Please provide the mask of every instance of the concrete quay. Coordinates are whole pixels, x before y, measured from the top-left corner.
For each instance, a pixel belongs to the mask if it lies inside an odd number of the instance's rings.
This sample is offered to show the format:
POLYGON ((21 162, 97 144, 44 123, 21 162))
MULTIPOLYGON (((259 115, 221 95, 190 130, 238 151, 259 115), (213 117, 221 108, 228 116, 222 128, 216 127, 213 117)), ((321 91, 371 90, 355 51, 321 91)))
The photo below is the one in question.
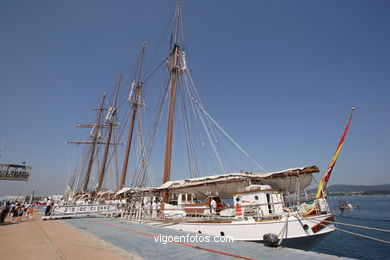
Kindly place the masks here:
POLYGON ((12 223, 10 218, 6 218, 5 223, 0 224, 0 259, 27 259, 31 260, 52 259, 108 259, 116 260, 131 259, 140 259, 139 257, 132 255, 127 252, 86 233, 78 230, 70 226, 59 221, 42 221, 41 214, 35 212, 33 220, 27 221, 23 216, 23 221, 19 223, 12 223))
POLYGON ((306 260, 319 259, 348 259, 346 258, 313 252, 281 247, 277 248, 270 248, 260 243, 248 242, 218 242, 184 241, 163 243, 159 238, 169 236, 169 237, 206 236, 202 234, 185 232, 172 230, 148 223, 143 224, 116 219, 100 218, 90 218, 66 219, 61 221, 78 229, 82 230, 132 254, 140 257, 144 259, 194 259, 198 260, 205 259, 298 259, 306 260))
POLYGON ((2 259, 27 259, 31 260, 38 259, 121 259, 194 259, 198 260, 205 259, 300 259, 348 259, 346 258, 287 248, 270 248, 258 243, 247 242, 213 243, 192 241, 162 243, 158 236, 206 236, 198 234, 176 231, 148 224, 144 224, 99 217, 80 218, 59 220, 51 220, 43 221, 40 214, 35 214, 32 221, 23 220, 23 222, 14 224, 8 218, 5 224, 0 224, 0 250, 2 259))

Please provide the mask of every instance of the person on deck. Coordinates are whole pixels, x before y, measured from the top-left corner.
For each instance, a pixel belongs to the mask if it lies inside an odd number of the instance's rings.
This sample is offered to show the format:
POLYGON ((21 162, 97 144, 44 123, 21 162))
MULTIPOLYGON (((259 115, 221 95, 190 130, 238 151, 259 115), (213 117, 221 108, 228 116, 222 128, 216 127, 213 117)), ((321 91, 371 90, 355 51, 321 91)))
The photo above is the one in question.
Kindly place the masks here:
POLYGON ((211 212, 212 214, 216 214, 217 203, 214 199, 213 197, 210 204, 211 212))
POLYGON ((157 204, 155 200, 154 200, 152 204, 152 218, 154 218, 154 220, 157 216, 157 204))

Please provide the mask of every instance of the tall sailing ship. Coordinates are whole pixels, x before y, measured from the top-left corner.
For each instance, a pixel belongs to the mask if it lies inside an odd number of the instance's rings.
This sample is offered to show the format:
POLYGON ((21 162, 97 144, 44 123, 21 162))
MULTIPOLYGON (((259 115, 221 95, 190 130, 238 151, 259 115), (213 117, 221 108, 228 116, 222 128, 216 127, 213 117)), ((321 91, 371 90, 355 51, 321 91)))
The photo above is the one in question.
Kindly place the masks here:
POLYGON ((90 140, 82 143, 89 145, 82 168, 70 182, 68 204, 56 208, 53 216, 91 215, 112 212, 119 213, 122 219, 183 231, 192 232, 216 236, 228 236, 237 241, 256 241, 308 249, 321 239, 335 230, 333 214, 326 197, 326 186, 342 146, 352 118, 352 112, 332 161, 318 186, 318 191, 314 199, 301 198, 302 192, 312 181, 312 174, 319 172, 318 166, 309 166, 273 172, 268 172, 258 163, 218 124, 205 109, 200 99, 187 64, 185 49, 182 44, 182 32, 181 1, 179 0, 176 9, 168 56, 162 64, 166 66, 169 77, 164 83, 156 103, 155 116, 149 127, 149 132, 145 136, 141 112, 144 108, 144 84, 146 80, 143 76, 145 45, 141 48, 134 80, 131 85, 128 100, 130 111, 126 120, 129 126, 120 179, 111 192, 103 190, 107 166, 110 156, 110 148, 120 144, 112 138, 114 130, 120 125, 116 122, 119 87, 121 83, 121 75, 118 80, 110 108, 104 108, 105 95, 102 100, 95 123, 84 127, 92 128, 90 140), (185 149, 178 152, 187 156, 190 178, 181 180, 171 180, 172 165, 182 163, 181 159, 173 157, 174 141, 179 137, 174 133, 177 119, 182 119, 180 138, 184 139, 185 149), (159 186, 153 185, 152 172, 152 155, 156 148, 156 136, 162 131, 160 126, 163 119, 167 119, 165 142, 157 148, 163 147, 164 159, 164 166, 160 168, 163 175, 163 184, 159 186), (255 166, 257 171, 237 170, 241 165, 234 165, 233 160, 224 158, 234 149, 255 166), (129 158, 133 158, 135 166, 130 175, 133 179, 130 186, 126 187, 129 158), (100 173, 93 187, 90 180, 92 171, 100 173), (115 200, 125 202, 119 210, 116 204, 107 203, 115 200), (96 163, 100 150, 104 150, 100 165, 96 163), (216 171, 215 165, 219 166, 221 174, 206 175, 216 171), (236 171, 230 172, 227 167, 231 163, 236 171), (108 112, 104 121, 103 112, 108 112), (206 166, 212 160, 211 166, 206 166), (138 150, 134 152, 136 145, 138 150))

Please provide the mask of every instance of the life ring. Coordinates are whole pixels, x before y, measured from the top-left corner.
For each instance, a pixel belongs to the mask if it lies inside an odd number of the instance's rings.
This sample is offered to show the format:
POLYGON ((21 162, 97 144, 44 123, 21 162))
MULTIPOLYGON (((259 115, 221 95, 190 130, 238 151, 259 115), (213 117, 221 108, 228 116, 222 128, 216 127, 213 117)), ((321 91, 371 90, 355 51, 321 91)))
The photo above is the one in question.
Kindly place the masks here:
POLYGON ((238 215, 236 216, 241 215, 242 215, 242 213, 241 204, 237 202, 235 205, 235 215, 238 215))

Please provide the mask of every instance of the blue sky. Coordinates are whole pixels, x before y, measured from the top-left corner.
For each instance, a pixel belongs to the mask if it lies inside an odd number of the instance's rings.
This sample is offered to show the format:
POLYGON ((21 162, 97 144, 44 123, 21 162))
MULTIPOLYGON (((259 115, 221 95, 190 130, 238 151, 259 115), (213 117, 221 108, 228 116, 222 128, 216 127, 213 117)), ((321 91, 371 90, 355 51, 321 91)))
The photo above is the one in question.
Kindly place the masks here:
MULTIPOLYGON (((386 1, 226 1, 185 0, 183 4, 184 32, 189 65, 203 102, 210 113, 252 156, 270 171, 315 164, 324 172, 332 157, 352 106, 357 108, 350 130, 330 182, 340 184, 374 184, 389 183, 390 134, 390 47, 390 3, 386 1)), ((99 104, 101 93, 110 91, 119 72, 125 72, 125 81, 129 81, 141 42, 148 41, 147 68, 149 72, 167 55, 167 44, 162 37, 175 7, 176 1, 100 1, 92 0, 42 1, 1 1, 0 6, 0 119, 0 163, 17 163, 25 161, 34 168, 29 182, 23 183, 0 181, 0 195, 29 193, 34 189, 40 194, 62 192, 68 179, 76 148, 64 141, 85 139, 86 132, 72 127, 76 124, 90 122, 95 115, 88 109, 99 104)))

